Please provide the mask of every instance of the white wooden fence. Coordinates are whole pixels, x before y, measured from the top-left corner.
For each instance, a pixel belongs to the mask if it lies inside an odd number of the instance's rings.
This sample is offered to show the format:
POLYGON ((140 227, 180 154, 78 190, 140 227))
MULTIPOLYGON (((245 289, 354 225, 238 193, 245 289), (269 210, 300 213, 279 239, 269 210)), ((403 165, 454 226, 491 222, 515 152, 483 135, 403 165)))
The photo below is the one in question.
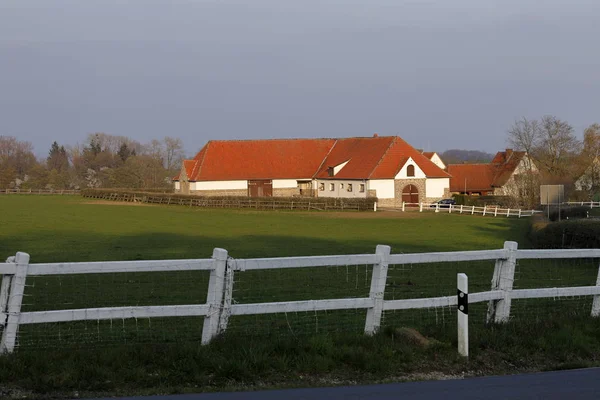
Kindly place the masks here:
POLYGON ((563 204, 565 204, 573 206, 585 206, 591 208, 600 208, 600 202, 595 202, 592 201, 588 202, 568 202, 563 204))
POLYGON ((19 325, 90 320, 94 321, 114 319, 195 316, 204 316, 202 343, 207 343, 218 334, 227 330, 229 316, 327 310, 367 309, 364 333, 370 335, 379 330, 383 311, 455 306, 459 303, 456 296, 394 300, 384 300, 388 265, 392 265, 489 260, 496 260, 489 292, 469 293, 469 303, 488 302, 487 322, 503 323, 509 321, 512 299, 542 298, 554 298, 572 296, 594 296, 591 315, 595 317, 600 316, 600 273, 595 286, 528 289, 512 290, 517 259, 553 259, 600 258, 600 249, 562 250, 518 250, 516 242, 506 242, 503 249, 492 250, 405 254, 390 254, 390 246, 378 245, 374 254, 245 259, 231 259, 226 250, 215 248, 211 259, 71 263, 29 264, 29 254, 19 253, 0 264, 1 285, 0 290, 0 326, 2 333, 0 352, 12 352, 17 342, 19 325), (170 271, 187 271, 191 270, 211 271, 206 304, 163 306, 117 307, 27 312, 20 312, 27 276, 170 271), (293 268, 340 266, 373 264, 369 297, 362 298, 322 299, 244 304, 231 304, 235 274, 241 271, 293 268))
POLYGON ((409 203, 403 202, 400 208, 402 212, 412 209, 417 209, 421 212, 428 211, 448 213, 470 214, 471 215, 480 214, 484 216, 488 216, 519 217, 517 218, 528 217, 544 212, 542 211, 517 208, 505 208, 497 206, 478 206, 456 205, 447 204, 441 205, 438 203, 409 203))

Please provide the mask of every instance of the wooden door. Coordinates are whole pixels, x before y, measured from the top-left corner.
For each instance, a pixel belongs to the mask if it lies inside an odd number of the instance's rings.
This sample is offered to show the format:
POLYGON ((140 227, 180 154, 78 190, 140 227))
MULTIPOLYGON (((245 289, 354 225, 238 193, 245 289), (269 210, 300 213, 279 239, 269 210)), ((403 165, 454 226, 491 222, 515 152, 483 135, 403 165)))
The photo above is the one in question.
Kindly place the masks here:
POLYGON ((248 182, 248 193, 249 197, 272 197, 272 180, 252 180, 248 182))
POLYGON ((411 184, 404 187, 402 193, 402 201, 406 203, 419 203, 419 195, 417 187, 411 184))

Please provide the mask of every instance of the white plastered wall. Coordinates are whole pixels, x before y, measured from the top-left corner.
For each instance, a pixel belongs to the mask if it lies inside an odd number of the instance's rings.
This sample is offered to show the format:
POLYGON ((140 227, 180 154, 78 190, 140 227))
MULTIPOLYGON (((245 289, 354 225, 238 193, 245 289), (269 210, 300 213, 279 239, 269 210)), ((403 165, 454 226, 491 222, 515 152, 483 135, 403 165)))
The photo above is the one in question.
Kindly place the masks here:
POLYGON ((431 198, 436 198, 444 196, 445 190, 449 188, 449 178, 430 178, 426 180, 426 197, 431 198))
POLYGON ((190 182, 190 190, 196 190, 194 191, 205 190, 237 190, 241 189, 247 191, 248 185, 246 180, 235 180, 233 181, 208 181, 194 182, 190 182))
POLYGON ((426 178, 425 174, 414 161, 413 159, 409 157, 409 158, 401 169, 396 176, 395 179, 419 179, 426 178), (407 169, 409 165, 413 165, 415 168, 415 175, 413 176, 407 176, 407 169))
POLYGON ((377 198, 382 199, 390 199, 395 197, 395 188, 393 179, 386 179, 384 180, 372 180, 368 181, 368 190, 375 190, 377 198))

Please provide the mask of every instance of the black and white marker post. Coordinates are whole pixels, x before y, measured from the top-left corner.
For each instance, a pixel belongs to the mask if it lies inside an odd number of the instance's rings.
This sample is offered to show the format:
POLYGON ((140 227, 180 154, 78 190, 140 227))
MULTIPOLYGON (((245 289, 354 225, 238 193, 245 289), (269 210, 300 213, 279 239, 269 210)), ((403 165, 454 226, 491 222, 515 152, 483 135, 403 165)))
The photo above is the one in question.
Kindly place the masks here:
POLYGON ((458 350, 459 354, 465 357, 468 357, 469 344, 468 325, 468 279, 467 275, 463 273, 458 273, 457 278, 458 308, 457 312, 458 316, 458 350))

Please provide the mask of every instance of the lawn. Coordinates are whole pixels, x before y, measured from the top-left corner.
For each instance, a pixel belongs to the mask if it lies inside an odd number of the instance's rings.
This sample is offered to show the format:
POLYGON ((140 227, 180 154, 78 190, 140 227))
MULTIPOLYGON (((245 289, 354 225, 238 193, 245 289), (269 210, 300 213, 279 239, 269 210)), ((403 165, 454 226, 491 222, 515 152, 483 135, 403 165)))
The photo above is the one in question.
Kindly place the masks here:
POLYGON ((232 257, 269 257, 303 255, 343 254, 373 252, 377 244, 389 244, 394 252, 416 252, 466 250, 501 248, 505 239, 526 243, 526 219, 488 218, 428 213, 418 214, 355 212, 326 213, 322 212, 275 212, 188 208, 181 206, 124 205, 106 202, 98 203, 77 197, 12 195, 0 197, 0 225, 0 257, 6 257, 20 251, 31 253, 32 262, 87 261, 148 259, 209 258, 215 246, 227 249, 232 257))
MULTIPOLYGON (((14 355, 0 358, 0 394, 34 396, 51 393, 72 398, 74 391, 90 390, 95 394, 129 394, 331 384, 425 378, 442 375, 499 373, 593 365, 600 359, 600 323, 585 316, 591 308, 591 299, 556 301, 548 300, 515 301, 513 322, 503 327, 484 326, 486 304, 472 306, 472 357, 468 363, 456 355, 455 309, 434 309, 384 313, 384 330, 372 339, 361 335, 366 311, 358 310, 281 315, 233 317, 225 335, 208 346, 199 346, 202 318, 173 318, 51 324, 23 326, 20 331, 20 347, 14 355), (432 339, 429 346, 419 347, 395 330, 404 326, 415 328, 432 339)), ((203 209, 175 206, 156 206, 95 202, 74 196, 0 196, 0 259, 23 251, 31 254, 31 263, 115 260, 209 258, 214 247, 226 248, 233 258, 372 253, 378 243, 390 245, 393 253, 469 250, 501 248, 505 240, 513 240, 527 248, 528 220, 428 213, 360 212, 280 212, 203 209)), ((24 311, 134 305, 204 304, 208 277, 206 272, 178 272, 38 277, 28 278, 24 311)), ((234 298, 238 303, 368 296, 371 266, 351 265, 344 267, 308 268, 291 271, 252 271, 235 273, 234 298)), ((456 294, 456 272, 467 272, 472 291, 488 290, 494 265, 493 261, 470 263, 449 263, 421 266, 390 266, 385 298, 410 298, 456 294)), ((521 262, 517 270, 515 287, 584 285, 595 284, 598 260, 579 260, 567 263, 551 260, 543 262, 521 262)))

